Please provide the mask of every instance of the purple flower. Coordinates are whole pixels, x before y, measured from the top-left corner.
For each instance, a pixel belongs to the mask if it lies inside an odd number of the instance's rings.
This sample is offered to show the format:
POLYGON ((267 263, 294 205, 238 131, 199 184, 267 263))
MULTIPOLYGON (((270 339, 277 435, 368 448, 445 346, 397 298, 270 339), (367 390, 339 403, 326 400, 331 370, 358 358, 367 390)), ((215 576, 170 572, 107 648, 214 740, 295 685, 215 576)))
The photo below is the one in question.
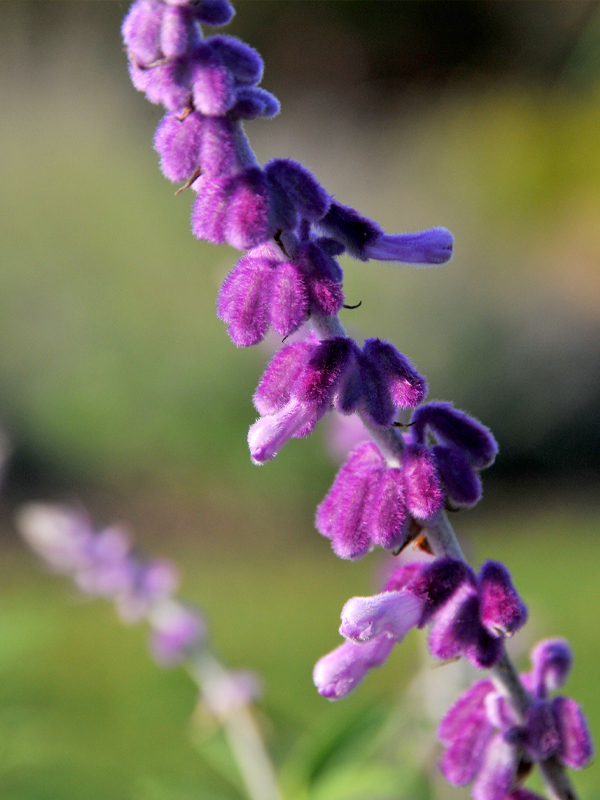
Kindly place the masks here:
POLYGON ((150 612, 148 619, 150 626, 150 648, 155 660, 162 666, 172 666, 181 662, 196 647, 202 644, 206 635, 206 627, 203 619, 197 612, 177 601, 171 600, 162 603, 150 612))
MULTIPOLYGON (((548 690, 554 686, 554 675, 550 669, 544 682, 538 685, 524 720, 520 719, 507 700, 495 687, 491 681, 479 681, 466 691, 446 714, 438 729, 438 737, 446 749, 441 766, 446 779, 454 785, 462 785, 473 781, 472 794, 474 800, 537 800, 537 796, 524 789, 515 787, 521 767, 554 756, 567 766, 580 769, 589 762, 592 754, 592 744, 585 719, 578 705, 569 698, 556 698, 551 702, 546 699, 548 690)), ((534 675, 542 662, 546 662, 555 645, 563 664, 566 644, 565 640, 547 640, 533 649, 534 675)), ((522 676, 525 685, 532 686, 532 674, 522 676)))

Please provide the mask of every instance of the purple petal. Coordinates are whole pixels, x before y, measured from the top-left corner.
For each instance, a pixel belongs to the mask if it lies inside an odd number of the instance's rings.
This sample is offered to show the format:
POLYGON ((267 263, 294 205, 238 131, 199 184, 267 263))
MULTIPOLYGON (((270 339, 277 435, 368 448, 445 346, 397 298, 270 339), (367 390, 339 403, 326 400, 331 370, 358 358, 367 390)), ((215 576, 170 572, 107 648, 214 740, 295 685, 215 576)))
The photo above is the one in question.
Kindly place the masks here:
POLYGON ((389 655, 395 643, 393 639, 384 634, 364 644, 356 644, 352 642, 347 642, 320 659, 315 666, 313 673, 313 681, 321 695, 333 701, 344 697, 351 692, 364 677, 370 669, 381 666, 389 655))
POLYGON ((201 113, 208 116, 223 116, 235 104, 235 95, 232 78, 227 68, 209 47, 205 44, 196 50, 191 70, 191 84, 194 106, 201 113))
POLYGON ((233 18, 235 11, 232 5, 226 0, 200 0, 200 2, 193 5, 192 9, 196 18, 199 21, 212 26, 221 26, 226 24, 233 18))
POLYGON ((287 345, 275 354, 265 371, 258 386, 253 398, 255 407, 261 415, 274 414, 288 404, 292 396, 295 384, 306 367, 317 346, 317 340, 311 339, 287 345))
POLYGON ((586 766, 592 758, 593 752, 593 743, 586 719, 579 705, 572 698, 558 697, 552 701, 552 708, 558 728, 560 743, 558 751, 558 756, 565 765, 573 769, 580 769, 586 766))
POLYGON ((374 259, 384 261, 394 261, 427 265, 436 265, 448 262, 452 258, 454 238, 448 229, 441 227, 414 233, 392 235, 382 234, 378 239, 364 247, 363 252, 364 259, 374 259))
POLYGON ((384 234, 380 227, 372 221, 359 215, 354 209, 332 202, 326 215, 319 221, 318 226, 324 233, 340 242, 347 250, 350 255, 364 261, 369 257, 365 255, 366 248, 377 241, 384 234))
POLYGON ((434 459, 430 451, 423 447, 413 445, 409 445, 405 450, 402 456, 402 467, 405 482, 407 507, 410 514, 417 519, 424 520, 431 519, 440 509, 444 503, 444 495, 440 485, 434 459))
POLYGON ((261 57, 258 52, 245 43, 231 36, 215 35, 206 40, 207 45, 217 56, 219 60, 233 76, 237 84, 253 85, 261 82, 264 66, 261 57))
POLYGON ((441 763, 441 771, 449 782, 456 786, 463 785, 471 781, 481 766, 486 749, 494 730, 486 717, 484 707, 484 700, 487 693, 494 690, 491 681, 481 681, 476 683, 467 690, 447 713, 440 724, 438 731, 438 737, 447 748, 441 763))
POLYGON ((381 474, 375 486, 370 499, 369 522, 370 534, 373 542, 387 549, 395 549, 402 546, 408 541, 409 537, 406 524, 407 520, 407 514, 405 494, 404 477, 402 470, 394 468, 388 468, 381 474))
POLYGON ((480 615, 482 623, 493 637, 513 635, 527 620, 527 609, 513 585, 508 570, 501 563, 488 561, 483 566, 480 572, 479 579, 480 615))
POLYGON ((469 507, 474 505, 481 499, 482 487, 480 478, 469 461, 459 450, 441 445, 435 445, 431 450, 445 494, 455 507, 469 507))
POLYGON ((226 216, 225 237, 227 242, 233 247, 240 250, 247 250, 256 246, 268 239, 270 235, 269 226, 269 200, 268 187, 264 174, 260 168, 252 167, 239 173, 232 178, 228 188, 230 193, 226 216))
POLYGON ((566 681, 571 670, 573 658, 570 646, 566 639, 558 638, 542 640, 533 648, 530 655, 533 669, 531 678, 533 682, 532 691, 538 698, 545 698, 548 692, 562 687, 566 681))
POLYGON ((199 163, 200 145, 203 127, 203 118, 195 112, 186 116, 184 120, 180 120, 176 115, 168 114, 160 122, 155 133, 154 146, 160 157, 160 167, 164 175, 172 182, 179 182, 188 180, 197 168, 199 163))
POLYGON ((473 800, 504 800, 515 782, 518 763, 517 751, 513 746, 505 742, 501 734, 496 734, 489 742, 486 748, 482 762, 472 787, 472 794, 473 800))
POLYGON ((321 219, 328 211, 331 200, 329 195, 304 166, 297 162, 287 159, 275 159, 265 164, 265 170, 270 180, 281 188, 282 192, 286 194, 298 211, 301 217, 314 221, 321 219))
POLYGON ((236 90, 236 100, 229 113, 231 117, 249 120, 255 119, 260 117, 265 118, 272 118, 278 114, 280 110, 280 104, 277 98, 269 92, 259 87, 243 87, 236 90))
POLYGON ((275 259, 266 257, 260 258, 246 256, 226 278, 220 291, 217 301, 217 315, 228 324, 228 332, 235 345, 242 347, 254 345, 263 340, 269 327, 271 288, 275 276, 278 263, 275 259))
POLYGON ((560 743, 560 738, 551 706, 546 700, 537 700, 527 709, 526 734, 526 749, 533 761, 545 760, 558 751, 560 743))
POLYGON ((137 0, 131 7, 122 24, 121 32, 125 44, 131 57, 141 66, 151 63, 163 56, 160 49, 160 34, 163 14, 165 10, 164 4, 155 0, 137 0))
POLYGON ((225 117, 205 117, 203 121, 199 149, 199 161, 203 174, 211 176, 217 176, 232 172, 237 165, 236 142, 234 125, 231 120, 225 117))
POLYGON ((308 293, 302 277, 295 265, 289 262, 281 265, 278 269, 273 280, 270 304, 271 323, 274 330, 282 336, 287 336, 296 331, 308 318, 308 293))
POLYGON ((369 529, 368 509, 370 496, 377 478, 384 468, 385 463, 377 447, 370 441, 357 447, 350 455, 339 471, 329 492, 317 509, 315 524, 318 531, 331 540, 334 551, 340 558, 355 559, 362 556, 371 549, 372 545, 369 529))
POLYGON ((416 626, 421 616, 423 603, 409 591, 399 591, 397 592, 385 592, 381 594, 368 597, 355 597, 346 602, 341 613, 342 624, 339 631, 342 636, 356 642, 366 642, 382 634, 389 636, 400 642, 409 630, 416 626))
POLYGON ((471 569, 465 562, 455 559, 446 557, 438 558, 428 564, 421 564, 418 573, 413 576, 409 586, 411 592, 424 602, 423 613, 419 626, 422 627, 464 586, 467 591, 460 594, 461 599, 458 605, 453 605, 454 611, 458 608, 466 596, 474 595, 476 591, 475 575, 471 569))
POLYGON ((427 425, 431 429, 440 442, 463 451, 475 467, 482 469, 492 464, 498 451, 498 446, 490 431, 477 420, 454 408, 450 403, 440 402, 432 402, 421 406, 413 412, 412 419, 414 425, 411 432, 416 442, 425 443, 427 425))
POLYGON ((308 406, 291 401, 276 414, 262 417, 249 428, 248 441, 252 461, 256 464, 262 464, 270 460, 274 459, 284 444, 296 435, 301 430, 305 431, 304 436, 312 429, 317 420, 317 413, 313 406, 308 406))

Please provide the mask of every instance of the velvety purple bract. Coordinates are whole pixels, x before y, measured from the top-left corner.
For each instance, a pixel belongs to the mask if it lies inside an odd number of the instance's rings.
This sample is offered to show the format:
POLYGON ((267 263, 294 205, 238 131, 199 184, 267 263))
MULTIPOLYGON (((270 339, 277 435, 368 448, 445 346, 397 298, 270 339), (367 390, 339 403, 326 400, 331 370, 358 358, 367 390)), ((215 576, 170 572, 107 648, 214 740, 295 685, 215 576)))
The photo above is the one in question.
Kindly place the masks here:
POLYGON ((199 32, 195 32, 192 16, 188 7, 171 5, 165 7, 163 14, 160 35, 160 48, 164 57, 168 59, 175 59, 184 56, 191 44, 199 40, 199 32))
POLYGON ((441 445, 435 445, 431 451, 444 492, 451 503, 456 507, 467 507, 475 505, 481 499, 482 493, 481 480, 466 456, 458 449, 441 445))
POLYGON ((525 624, 527 617, 527 610, 512 583, 508 570, 498 562, 488 561, 482 567, 479 578, 480 615, 482 623, 492 636, 509 636, 525 624))
MULTIPOLYGON (((475 575, 470 567, 465 563, 459 560, 447 557, 443 558, 437 558, 429 564, 421 565, 417 573, 413 575, 408 587, 413 594, 422 600, 423 604, 422 615, 418 627, 422 627, 430 621, 432 617, 457 591, 464 584, 473 590, 476 585, 475 575)), ((391 585, 389 580, 386 586, 391 585)))
POLYGON ((134 64, 130 64, 130 74, 136 88, 145 92, 147 98, 151 103, 163 105, 170 112, 182 112, 189 103, 191 87, 191 75, 188 62, 184 60, 177 60, 145 68, 137 68, 134 64))
POLYGON ((309 305, 309 296, 303 278, 298 269, 294 264, 287 262, 279 266, 273 278, 270 302, 270 315, 272 328, 281 336, 286 337, 296 331, 308 319, 309 305))
POLYGON ((444 497, 439 481, 434 460, 431 454, 426 448, 413 445, 409 445, 402 456, 402 467, 405 481, 407 509, 415 519, 425 520, 431 519, 443 507, 444 497))
POLYGON ((593 756, 593 745, 586 719, 579 705, 569 697, 556 697, 552 703, 552 709, 557 725, 559 736, 558 756, 562 762, 572 769, 581 769, 587 765, 593 756))
POLYGON ((274 414, 290 402, 295 384, 308 363, 318 344, 317 338, 311 338, 307 340, 287 345, 275 354, 267 367, 255 392, 253 400, 256 409, 262 415, 274 414))
POLYGON ((220 35, 215 35, 206 40, 207 44, 230 73, 237 84, 255 85, 261 81, 264 67, 261 56, 252 48, 235 37, 220 35))
POLYGON ((160 166, 163 173, 170 181, 175 182, 185 181, 192 176, 198 165, 200 153, 200 146, 203 129, 203 118, 195 111, 187 116, 181 121, 176 115, 168 114, 160 122, 155 134, 154 146, 160 157, 160 166))
POLYGON ((369 530, 371 539, 373 543, 389 550, 395 550, 405 545, 409 539, 409 533, 407 529, 408 514, 407 512, 405 483, 403 470, 395 468, 387 468, 379 476, 370 495, 369 522, 369 530))
POLYGON ((217 304, 217 312, 219 317, 228 324, 228 331, 232 340, 237 346, 244 347, 250 346, 262 341, 269 327, 270 313, 271 285, 278 263, 275 259, 266 257, 260 258, 246 256, 227 277, 219 293, 217 304))
POLYGON ((533 649, 531 653, 531 660, 533 667, 531 675, 532 679, 532 690, 537 697, 545 698, 549 692, 562 687, 566 681, 571 671, 573 659, 572 652, 567 640, 559 638, 553 638, 540 641, 533 649))
POLYGON ((320 694, 331 700, 336 700, 348 695, 365 676, 370 669, 381 666, 389 655, 395 643, 394 639, 383 634, 363 644, 357 644, 353 642, 346 642, 335 650, 320 659, 315 666, 313 673, 313 680, 320 694))
POLYGON ((212 49, 204 42, 201 47, 196 49, 191 66, 191 85, 194 107, 203 114, 209 116, 223 116, 235 104, 235 95, 232 76, 227 68, 212 49))
POLYGON ((201 0, 192 6, 196 19, 201 22, 213 26, 221 26, 227 24, 233 18, 235 11, 232 5, 226 0, 201 0))
POLYGON ((250 120, 258 118, 271 118, 277 115, 280 110, 280 105, 278 99, 271 93, 259 87, 243 87, 236 90, 235 102, 230 111, 229 116, 241 119, 250 120))
POLYGON ((427 385, 425 380, 414 368, 408 359, 389 343, 375 338, 365 339, 362 350, 364 359, 371 363, 375 368, 381 382, 385 385, 394 405, 399 408, 413 408, 423 401, 427 392, 427 385))
POLYGON ((254 167, 245 170, 232 178, 229 188, 230 196, 227 210, 225 232, 227 242, 236 249, 247 250, 263 242, 269 238, 269 209, 268 188, 264 174, 260 168, 254 167))
POLYGON ((423 445, 426 441, 427 426, 441 443, 458 449, 467 457, 476 468, 481 469, 488 467, 493 463, 498 450, 497 444, 490 431, 477 420, 454 408, 451 403, 441 402, 431 402, 417 408, 412 416, 413 428, 410 430, 415 441, 423 445))
POLYGON ((443 719, 438 729, 438 738, 447 747, 440 766, 443 774, 451 784, 459 786, 470 782, 476 774, 489 741, 493 734, 493 727, 487 719, 483 702, 487 694, 494 689, 492 682, 487 679, 473 684, 452 707, 443 719))
POLYGON ((560 743, 560 738, 555 719, 551 706, 545 700, 537 700, 527 709, 526 732, 526 744, 527 750, 532 759, 537 761, 547 759, 557 751, 560 743))
POLYGON ((368 246, 374 244, 383 234, 382 229, 374 222, 358 214, 354 209, 332 202, 326 215, 319 221, 318 226, 327 235, 341 243, 351 256, 364 261, 368 260, 365 250, 368 246))
POLYGON ((518 763, 515 748, 506 742, 501 734, 496 734, 491 738, 484 751, 483 758, 472 786, 472 794, 473 800, 505 800, 515 781, 518 763))
POLYGON ((382 234, 373 242, 368 244, 363 248, 362 253, 365 259, 374 259, 384 261, 394 261, 427 265, 436 265, 448 262, 452 258, 454 238, 446 228, 435 228, 421 232, 392 235, 382 234))
POLYGON ((122 24, 121 30, 124 42, 130 55, 140 67, 149 64, 162 56, 160 48, 160 36, 163 14, 166 6, 158 0, 136 0, 130 9, 122 24))
POLYGON ((204 117, 202 122, 199 152, 199 165, 203 174, 210 176, 218 176, 233 172, 237 166, 236 137, 234 123, 226 117, 204 117))
POLYGON ((275 159, 265 164, 265 171, 269 180, 278 186, 283 193, 291 200, 301 217, 314 221, 320 220, 327 212, 330 206, 331 198, 310 172, 303 165, 289 159, 275 159))

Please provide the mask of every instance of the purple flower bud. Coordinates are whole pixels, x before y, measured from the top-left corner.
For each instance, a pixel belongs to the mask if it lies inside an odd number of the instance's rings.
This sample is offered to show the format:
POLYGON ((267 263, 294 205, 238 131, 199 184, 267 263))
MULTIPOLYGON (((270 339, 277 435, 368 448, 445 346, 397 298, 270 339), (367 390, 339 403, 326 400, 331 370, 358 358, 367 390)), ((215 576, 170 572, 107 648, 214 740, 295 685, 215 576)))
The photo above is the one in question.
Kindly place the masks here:
MULTIPOLYGON (((438 558, 427 564, 420 564, 418 570, 412 577, 408 587, 413 594, 423 601, 423 611, 419 626, 421 628, 430 621, 432 616, 438 612, 460 589, 465 589, 460 597, 470 596, 476 592, 476 580, 473 571, 465 562, 455 559, 446 557, 438 558)), ((398 586, 398 576, 394 582, 398 586)))
POLYGON ((458 449, 441 445, 435 445, 431 450, 444 491, 449 500, 456 506, 463 507, 473 506, 481 499, 482 493, 481 481, 467 457, 458 449))
POLYGON ((402 456, 402 468, 405 482, 407 507, 410 514, 417 519, 424 520, 432 519, 444 504, 444 496, 439 482, 434 459, 430 451, 423 447, 413 445, 409 445, 405 450, 402 456))
POLYGON ((291 344, 284 347, 274 355, 261 379, 253 398, 255 407, 261 415, 275 414, 290 402, 295 384, 308 363, 318 344, 316 337, 310 337, 309 339, 291 344))
POLYGON ((339 471, 329 492, 317 509, 315 526, 321 534, 331 539, 334 552, 341 558, 354 559, 362 557, 373 545, 370 533, 369 501, 379 476, 385 467, 385 462, 378 448, 370 441, 357 447, 350 455, 339 471))
POLYGON ((181 662, 191 650, 202 643, 206 635, 206 627, 203 619, 198 613, 178 602, 170 600, 163 603, 151 612, 149 619, 151 628, 150 639, 150 647, 154 658, 160 666, 172 666, 181 662))
POLYGON ((447 747, 441 765, 442 773, 451 784, 457 786, 466 784, 474 778, 481 764, 487 746, 493 734, 493 728, 486 716, 484 702, 487 694, 495 690, 490 680, 483 680, 472 685, 451 708, 442 720, 438 729, 438 738, 447 747))
POLYGON ((383 634, 363 644, 357 644, 353 642, 347 642, 320 659, 316 664, 313 673, 313 681, 321 695, 333 701, 348 695, 365 676, 370 669, 381 666, 389 655, 395 643, 393 639, 383 634))
POLYGON ((480 614, 481 622, 492 636, 509 636, 516 632, 527 620, 527 609, 513 585, 508 570, 498 562, 488 561, 483 566, 480 572, 479 579, 480 614))
POLYGON ((314 221, 320 220, 327 212, 330 206, 331 198, 310 172, 303 165, 289 159, 275 159, 265 164, 265 171, 269 180, 278 186, 284 194, 288 196, 299 213, 301 217, 314 221))
POLYGON ((385 592, 381 594, 369 597, 355 597, 346 602, 343 608, 341 616, 342 622, 339 633, 346 638, 356 642, 365 642, 384 633, 399 643, 409 630, 417 625, 421 616, 423 602, 408 590, 395 592, 385 592))
POLYGON ((162 56, 160 48, 160 37, 163 14, 166 6, 158 0, 137 0, 131 7, 122 24, 122 36, 130 57, 140 66, 152 63, 162 56))
POLYGON ((374 222, 358 214, 354 209, 332 202, 327 213, 319 222, 318 226, 326 235, 330 236, 342 244, 351 256, 365 261, 369 258, 365 254, 366 248, 376 242, 383 234, 381 228, 374 222))
MULTIPOLYGON (((220 26, 225 25, 233 18, 235 11, 231 4, 226 0, 201 0, 192 6, 193 13, 197 20, 211 26, 220 26)), ((167 0, 167 2, 172 2, 172 0, 167 0)))
POLYGON ((307 320, 309 307, 308 294, 303 278, 295 264, 285 263, 280 265, 276 272, 273 280, 270 304, 271 322, 273 328, 276 332, 285 337, 293 333, 307 320))
POLYGON ((194 52, 193 61, 191 67, 191 81, 192 95, 195 108, 204 115, 211 116, 223 116, 235 104, 235 95, 232 78, 230 72, 213 50, 205 43, 194 52))
POLYGON ((217 314, 228 326, 228 332, 234 344, 240 347, 255 345, 263 339, 267 332, 270 320, 270 312, 271 288, 275 274, 280 262, 274 258, 271 248, 264 246, 243 257, 233 271, 229 273, 222 286, 217 299, 217 314))
POLYGON ((402 470, 394 468, 387 468, 380 474, 369 498, 369 529, 372 542, 390 550, 398 548, 406 544, 409 538, 406 524, 408 519, 406 503, 404 476, 402 470))
POLYGON ((195 36, 194 23, 188 6, 165 6, 163 14, 160 35, 160 47, 164 57, 170 59, 182 58, 191 46, 199 41, 199 31, 195 36))
POLYGON ((260 697, 262 688, 258 676, 253 673, 245 671, 231 671, 217 677, 204 681, 202 685, 202 694, 204 702, 209 711, 219 719, 224 719, 242 707, 249 705, 260 697))
POLYGON ((537 700, 527 709, 526 734, 526 748, 531 758, 535 761, 547 759, 557 751, 560 743, 560 738, 550 704, 544 700, 537 700))
POLYGON ((253 85, 260 83, 262 77, 264 64, 258 52, 245 43, 231 36, 215 35, 206 40, 207 44, 232 75, 236 83, 240 84, 253 85))
POLYGON ((180 120, 176 115, 168 114, 161 120, 155 134, 154 146, 160 157, 160 166, 163 173, 170 181, 175 182, 185 181, 192 176, 198 166, 203 125, 203 119, 199 113, 195 112, 186 116, 184 120, 180 120))
POLYGON ((502 734, 496 734, 487 744, 481 764, 471 790, 473 800, 504 800, 512 787, 516 778, 518 762, 517 752, 513 746, 504 741, 502 734))
POLYGON ((318 421, 316 412, 313 406, 298 403, 292 400, 282 409, 275 414, 259 418, 249 429, 248 440, 251 457, 255 464, 262 464, 274 458, 286 442, 290 439, 299 435, 307 435, 318 421))
POLYGON ((269 92, 259 87, 243 87, 236 90, 236 100, 229 113, 230 117, 248 120, 259 118, 271 118, 277 115, 280 110, 280 104, 277 98, 269 92))
POLYGON ((560 638, 541 640, 532 650, 530 656, 533 667, 532 676, 532 691, 536 697, 543 699, 547 696, 548 692, 562 687, 567 679, 572 667, 572 652, 567 640, 560 638))
POLYGON ((581 769, 587 765, 593 756, 593 745, 586 719, 579 705, 572 698, 558 697, 552 701, 552 708, 558 729, 560 741, 558 756, 565 765, 573 769, 581 769))
POLYGON ((426 430, 428 426, 442 444, 461 450, 477 469, 482 469, 490 466, 493 462, 498 450, 497 444, 490 431, 477 420, 454 408, 450 403, 442 402, 431 402, 416 409, 412 416, 413 427, 411 431, 414 441, 424 444, 426 440, 426 430))
POLYGON ((384 261, 394 261, 430 265, 444 264, 452 258, 454 238, 448 230, 440 227, 415 233, 400 234, 394 235, 382 234, 373 242, 366 245, 363 249, 364 259, 374 259, 384 261))

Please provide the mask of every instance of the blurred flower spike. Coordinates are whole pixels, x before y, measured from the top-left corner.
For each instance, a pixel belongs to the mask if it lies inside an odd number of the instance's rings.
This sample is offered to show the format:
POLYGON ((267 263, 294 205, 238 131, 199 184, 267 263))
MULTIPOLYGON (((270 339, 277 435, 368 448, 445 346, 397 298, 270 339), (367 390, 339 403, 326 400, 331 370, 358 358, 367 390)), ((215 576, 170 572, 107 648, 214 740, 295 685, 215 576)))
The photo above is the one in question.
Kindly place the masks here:
POLYGON ((96 533, 84 514, 62 506, 34 504, 23 508, 17 517, 17 525, 27 544, 55 571, 70 576, 82 592, 92 597, 100 597, 113 601, 120 617, 125 623, 137 623, 145 620, 150 626, 150 649, 157 663, 167 666, 178 664, 205 642, 206 625, 200 614, 174 597, 179 581, 176 567, 168 561, 158 560, 144 561, 134 552, 127 536, 120 528, 112 527, 96 533))

